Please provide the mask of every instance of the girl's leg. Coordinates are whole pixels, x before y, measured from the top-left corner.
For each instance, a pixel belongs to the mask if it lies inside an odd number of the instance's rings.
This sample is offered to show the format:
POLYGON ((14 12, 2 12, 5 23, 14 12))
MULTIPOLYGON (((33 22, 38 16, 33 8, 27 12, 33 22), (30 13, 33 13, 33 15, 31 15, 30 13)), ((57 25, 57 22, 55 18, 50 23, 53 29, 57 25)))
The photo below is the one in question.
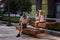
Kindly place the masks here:
POLYGON ((35 28, 36 26, 36 21, 35 23, 35 28))
POLYGON ((35 27, 37 27, 37 22, 35 22, 35 27))
POLYGON ((40 22, 35 22, 35 27, 37 27, 39 23, 40 22))

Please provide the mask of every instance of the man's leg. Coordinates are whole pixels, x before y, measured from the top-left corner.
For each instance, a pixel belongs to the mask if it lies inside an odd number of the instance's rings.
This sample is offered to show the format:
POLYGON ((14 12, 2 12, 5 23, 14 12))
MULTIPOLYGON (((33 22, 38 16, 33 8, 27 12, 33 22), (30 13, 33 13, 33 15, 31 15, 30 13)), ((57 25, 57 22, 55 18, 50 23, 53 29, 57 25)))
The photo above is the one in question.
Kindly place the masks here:
POLYGON ((22 34, 22 22, 21 25, 18 26, 20 26, 19 31, 19 32, 16 37, 20 37, 22 34))

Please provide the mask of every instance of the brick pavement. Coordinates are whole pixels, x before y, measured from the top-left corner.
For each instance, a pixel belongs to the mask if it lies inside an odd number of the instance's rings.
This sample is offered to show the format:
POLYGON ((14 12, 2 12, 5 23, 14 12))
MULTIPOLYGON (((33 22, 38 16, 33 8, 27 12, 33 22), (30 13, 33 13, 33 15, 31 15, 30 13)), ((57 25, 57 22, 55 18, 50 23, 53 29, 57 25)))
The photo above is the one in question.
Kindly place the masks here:
POLYGON ((36 38, 26 35, 23 34, 21 37, 17 38, 16 36, 18 32, 15 28, 14 26, 6 26, 5 24, 1 24, 3 25, 0 25, 0 40, 60 40, 60 38, 56 36, 54 36, 47 34, 43 33, 45 34, 42 34, 36 35, 40 38, 36 38))

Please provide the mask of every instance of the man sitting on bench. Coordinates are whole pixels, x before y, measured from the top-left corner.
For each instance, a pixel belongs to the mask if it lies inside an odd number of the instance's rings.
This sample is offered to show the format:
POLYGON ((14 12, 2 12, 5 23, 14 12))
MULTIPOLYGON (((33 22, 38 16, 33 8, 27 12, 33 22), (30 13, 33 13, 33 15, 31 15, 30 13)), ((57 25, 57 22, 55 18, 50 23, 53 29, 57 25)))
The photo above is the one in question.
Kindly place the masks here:
POLYGON ((28 19, 29 18, 25 15, 24 15, 22 16, 21 17, 19 23, 21 30, 19 30, 19 32, 17 36, 15 37, 20 37, 23 30, 23 29, 27 27, 28 19))

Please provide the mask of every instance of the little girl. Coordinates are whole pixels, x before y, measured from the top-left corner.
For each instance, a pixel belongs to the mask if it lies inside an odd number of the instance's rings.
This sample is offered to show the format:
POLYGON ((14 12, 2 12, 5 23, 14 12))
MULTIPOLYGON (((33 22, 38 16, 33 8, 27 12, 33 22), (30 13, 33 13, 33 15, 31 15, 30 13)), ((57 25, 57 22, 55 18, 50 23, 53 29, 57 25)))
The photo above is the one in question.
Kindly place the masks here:
POLYGON ((35 20, 36 18, 35 26, 38 26, 38 23, 41 23, 39 22, 43 23, 44 21, 44 15, 42 10, 38 10, 38 12, 36 14, 35 20))
POLYGON ((40 17, 38 16, 40 15, 39 12, 38 10, 35 16, 36 21, 35 22, 35 26, 37 26, 40 21, 40 17))
POLYGON ((43 11, 41 9, 40 11, 40 16, 39 14, 40 19, 40 23, 41 23, 45 22, 44 17, 43 11))

